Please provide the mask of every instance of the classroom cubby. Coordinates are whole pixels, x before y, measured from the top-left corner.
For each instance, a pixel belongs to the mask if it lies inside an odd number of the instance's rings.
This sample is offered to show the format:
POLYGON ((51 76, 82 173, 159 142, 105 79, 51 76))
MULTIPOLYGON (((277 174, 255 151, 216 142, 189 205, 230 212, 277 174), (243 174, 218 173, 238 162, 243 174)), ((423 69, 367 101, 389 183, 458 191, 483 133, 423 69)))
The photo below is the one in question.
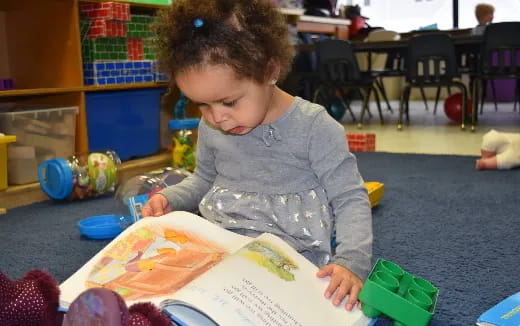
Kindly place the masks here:
MULTIPOLYGON (((0 110, 8 103, 18 105, 73 106, 78 107, 76 123, 75 152, 89 152, 88 108, 86 98, 112 91, 139 92, 146 90, 163 90, 169 88, 166 81, 147 81, 115 85, 86 85, 82 53, 82 46, 80 4, 110 2, 102 0, 1 0, 0 4, 0 79, 13 79, 14 89, 0 90, 0 110)), ((21 186, 10 186, 5 190, 0 192, 0 207, 14 207, 46 198, 41 195, 38 182, 21 186), (22 193, 35 195, 18 196, 22 193), (23 196, 28 199, 20 201, 23 196)), ((151 153, 152 157, 129 163, 125 174, 132 175, 131 169, 146 170, 148 165, 152 168, 170 163, 166 155, 151 153)), ((128 4, 133 15, 153 15, 166 5, 147 2, 143 3, 117 0, 113 2, 128 4)), ((161 114, 154 115, 160 127, 161 139, 165 139, 164 133, 169 132, 161 126, 167 124, 176 98, 169 98, 159 102, 161 114)), ((156 140, 161 145, 157 152, 166 147, 165 141, 156 140)), ((169 97, 179 95, 175 92, 168 92, 169 97)))

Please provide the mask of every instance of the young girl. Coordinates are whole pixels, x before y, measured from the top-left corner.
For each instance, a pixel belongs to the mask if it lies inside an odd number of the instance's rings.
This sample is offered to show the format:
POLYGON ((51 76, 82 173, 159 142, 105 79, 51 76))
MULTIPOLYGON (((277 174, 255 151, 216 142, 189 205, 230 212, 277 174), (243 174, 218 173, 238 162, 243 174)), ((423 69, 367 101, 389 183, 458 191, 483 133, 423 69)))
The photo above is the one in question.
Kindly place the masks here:
POLYGON ((338 306, 348 294, 345 306, 349 311, 356 302, 360 290, 371 265, 372 237, 371 212, 366 189, 357 167, 356 158, 348 151, 344 128, 328 115, 323 107, 292 96, 277 87, 276 83, 287 74, 291 64, 293 52, 288 40, 288 29, 283 17, 270 0, 207 0, 202 3, 192 0, 175 0, 170 10, 162 15, 157 26, 163 62, 179 89, 193 102, 199 106, 203 118, 200 123, 197 153, 197 167, 193 175, 153 196, 143 209, 143 216, 160 216, 172 210, 198 210, 205 218, 228 229, 252 238, 266 231, 280 236, 320 268, 317 277, 331 277, 324 296, 338 306), (335 229, 337 246, 331 249, 331 238, 335 229))

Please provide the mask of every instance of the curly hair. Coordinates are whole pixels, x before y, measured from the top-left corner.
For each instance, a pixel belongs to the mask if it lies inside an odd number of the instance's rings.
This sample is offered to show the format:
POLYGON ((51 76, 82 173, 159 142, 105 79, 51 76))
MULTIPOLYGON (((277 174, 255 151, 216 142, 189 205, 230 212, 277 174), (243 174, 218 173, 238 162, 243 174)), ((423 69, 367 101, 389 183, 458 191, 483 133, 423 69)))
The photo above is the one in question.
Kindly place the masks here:
POLYGON ((294 51, 289 41, 288 27, 283 15, 278 11, 272 0, 175 0, 170 8, 160 12, 154 29, 158 36, 157 43, 158 57, 162 69, 174 79, 180 72, 197 67, 202 64, 225 65, 233 69, 238 78, 250 79, 260 83, 265 81, 270 62, 274 60, 280 65, 280 79, 284 78, 290 70, 294 51))

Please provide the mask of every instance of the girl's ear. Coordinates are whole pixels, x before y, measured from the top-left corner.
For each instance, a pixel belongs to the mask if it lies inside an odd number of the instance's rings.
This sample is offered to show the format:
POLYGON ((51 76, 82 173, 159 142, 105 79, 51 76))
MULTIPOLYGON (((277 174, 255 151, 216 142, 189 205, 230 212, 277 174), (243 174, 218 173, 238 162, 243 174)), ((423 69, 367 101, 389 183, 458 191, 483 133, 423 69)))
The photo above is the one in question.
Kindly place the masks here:
POLYGON ((270 85, 273 85, 273 81, 275 81, 274 85, 278 80, 280 76, 280 65, 278 61, 274 59, 270 59, 268 63, 265 78, 266 83, 270 85))

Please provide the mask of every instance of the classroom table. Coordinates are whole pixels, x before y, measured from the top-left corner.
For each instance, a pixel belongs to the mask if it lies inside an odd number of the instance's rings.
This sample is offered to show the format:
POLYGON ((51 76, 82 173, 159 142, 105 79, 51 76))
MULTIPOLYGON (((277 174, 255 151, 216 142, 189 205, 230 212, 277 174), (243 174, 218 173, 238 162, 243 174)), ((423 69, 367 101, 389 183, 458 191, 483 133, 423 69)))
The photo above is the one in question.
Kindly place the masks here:
MULTIPOLYGON (((480 52, 480 47, 483 39, 481 36, 467 35, 461 36, 452 36, 457 56, 459 63, 459 67, 463 73, 468 73, 475 72, 476 67, 475 64, 480 52)), ((352 45, 355 52, 363 53, 363 52, 368 54, 368 70, 371 71, 371 53, 384 53, 402 58, 405 56, 409 39, 399 39, 401 40, 369 42, 357 41, 352 41, 352 45)))

